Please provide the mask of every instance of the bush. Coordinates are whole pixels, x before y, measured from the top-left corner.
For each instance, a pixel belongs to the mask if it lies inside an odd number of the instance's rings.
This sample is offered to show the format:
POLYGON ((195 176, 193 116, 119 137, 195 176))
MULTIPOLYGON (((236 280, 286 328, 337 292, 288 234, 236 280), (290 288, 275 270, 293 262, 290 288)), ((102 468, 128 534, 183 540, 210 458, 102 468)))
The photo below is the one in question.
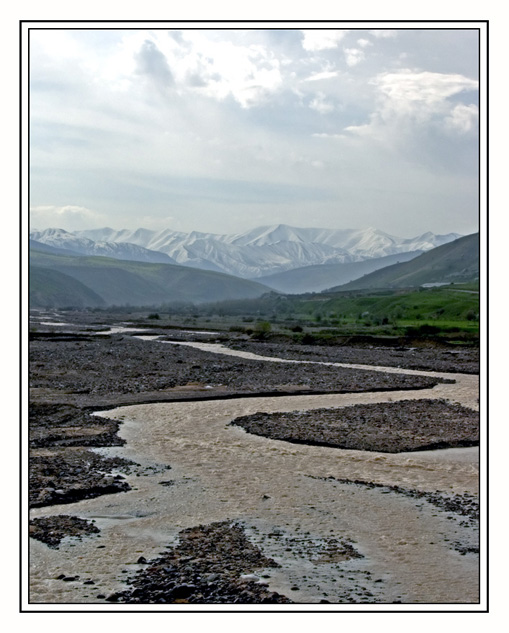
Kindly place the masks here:
POLYGON ((260 321, 255 324, 254 331, 252 337, 258 340, 263 340, 267 338, 270 333, 272 328, 270 323, 267 321, 260 321))
POLYGON ((433 325, 424 324, 417 327, 406 327, 406 336, 419 336, 423 337, 437 335, 441 330, 441 328, 433 325))

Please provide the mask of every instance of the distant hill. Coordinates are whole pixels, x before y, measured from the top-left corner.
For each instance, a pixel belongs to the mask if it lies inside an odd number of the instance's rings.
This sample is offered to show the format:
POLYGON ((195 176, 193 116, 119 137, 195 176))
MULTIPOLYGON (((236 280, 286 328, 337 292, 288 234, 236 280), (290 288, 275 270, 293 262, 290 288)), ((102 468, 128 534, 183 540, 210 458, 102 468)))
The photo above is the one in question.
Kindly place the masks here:
POLYGON ((145 306, 176 302, 198 303, 236 299, 257 298, 272 289, 259 283, 211 271, 205 271, 177 265, 126 261, 103 257, 81 257, 47 253, 32 249, 30 253, 31 278, 30 283, 31 296, 38 306, 55 306, 55 301, 61 306, 79 306, 118 305, 145 306))
POLYGON ((62 308, 71 306, 76 308, 95 307, 102 307, 107 304, 102 298, 76 279, 69 276, 56 270, 47 269, 35 266, 30 266, 30 293, 29 298, 31 307, 62 308))
POLYGON ((358 262, 308 266, 258 278, 257 281, 266 285, 277 291, 289 294, 299 294, 311 292, 320 292, 332 286, 349 282, 367 274, 395 263, 406 262, 420 255, 423 251, 412 251, 383 257, 368 259, 358 262))
POLYGON ((434 284, 472 281, 479 278, 479 234, 475 233, 455 240, 426 252, 408 262, 396 264, 378 270, 346 284, 332 288, 331 291, 346 290, 392 288, 405 288, 421 286, 425 284, 434 284))

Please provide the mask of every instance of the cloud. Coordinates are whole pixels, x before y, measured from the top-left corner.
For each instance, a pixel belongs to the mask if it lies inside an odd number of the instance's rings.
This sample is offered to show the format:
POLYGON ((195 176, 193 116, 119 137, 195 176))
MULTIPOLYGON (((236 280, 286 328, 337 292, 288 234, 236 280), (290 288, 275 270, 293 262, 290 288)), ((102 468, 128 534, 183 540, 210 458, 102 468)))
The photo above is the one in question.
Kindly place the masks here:
POLYGON ((173 40, 173 45, 169 54, 171 65, 178 88, 182 94, 195 92, 218 101, 231 97, 244 108, 249 108, 264 102, 270 95, 278 90, 282 83, 281 63, 274 53, 262 44, 244 44, 231 40, 217 40, 209 38, 200 30, 182 33, 179 41, 173 40))
POLYGON ((477 105, 472 104, 468 105, 458 104, 452 111, 450 115, 445 120, 446 125, 451 131, 462 133, 468 133, 477 126, 479 114, 477 105))
POLYGON ((409 70, 403 70, 396 73, 381 73, 374 82, 394 110, 407 111, 423 108, 428 109, 433 108, 451 96, 467 91, 477 90, 478 82, 458 74, 448 74, 433 72, 416 72, 409 70))
POLYGON ((302 30, 303 35, 302 46, 306 51, 321 51, 321 50, 337 48, 338 44, 345 36, 348 32, 348 30, 332 30, 314 29, 312 30, 302 30))
POLYGON ((136 72, 146 76, 153 80, 159 86, 165 88, 173 85, 174 81, 173 76, 165 56, 158 48, 154 42, 147 39, 144 42, 139 52, 135 56, 137 64, 136 72))
POLYGON ((312 134, 312 137, 316 138, 337 139, 344 139, 347 137, 343 134, 337 134, 319 133, 316 133, 312 134))
POLYGON ((397 35, 397 30, 387 29, 373 29, 368 32, 371 34, 375 37, 380 39, 395 38, 397 35))
POLYGON ((478 82, 458 74, 450 74, 431 72, 417 72, 406 69, 399 72, 380 73, 371 83, 377 90, 376 109, 371 115, 368 123, 344 128, 349 132, 364 136, 385 139, 387 134, 384 130, 390 130, 390 135, 397 126, 399 136, 415 127, 432 123, 463 131, 470 130, 473 112, 471 107, 455 104, 451 97, 458 97, 463 93, 478 90, 478 82))
POLYGON ((253 209, 271 208, 271 213, 308 213, 323 190, 331 195, 320 203, 324 219, 330 210, 330 223, 359 222, 361 211, 372 225, 374 208, 381 219, 385 209, 408 209, 399 190, 440 191, 433 183, 438 171, 423 164, 440 164, 439 180, 454 167, 450 190, 461 218, 465 212, 465 181, 474 183, 477 174, 457 156, 476 156, 477 94, 477 62, 477 39, 467 30, 392 30, 278 29, 185 29, 179 31, 136 29, 92 29, 34 30, 31 35, 30 156, 30 190, 34 227, 62 225, 67 230, 95 225, 149 224, 150 217, 188 229, 215 230, 215 225, 231 223, 232 209, 239 207, 237 223, 253 224, 253 209), (369 191, 373 183, 388 193, 385 207, 369 191), (352 214, 339 218, 338 208, 352 214), (410 186, 408 172, 416 174, 410 186), (299 191, 294 198, 286 192, 299 191))
POLYGON ((360 49, 350 48, 345 48, 344 50, 346 62, 349 67, 355 66, 359 63, 365 59, 365 55, 364 51, 360 49))
POLYGON ((47 205, 39 205, 30 208, 31 230, 37 229, 40 227, 53 227, 71 231, 85 229, 91 226, 99 226, 107 222, 106 217, 99 213, 85 207, 70 205, 61 206, 47 205))
POLYGON ((309 107, 314 110, 322 114, 326 114, 332 112, 334 109, 334 105, 326 100, 325 93, 319 92, 314 99, 310 102, 309 107))
POLYGON ((325 79, 330 79, 334 78, 338 76, 338 72, 336 71, 321 71, 323 72, 318 72, 306 78, 305 81, 317 81, 325 79))

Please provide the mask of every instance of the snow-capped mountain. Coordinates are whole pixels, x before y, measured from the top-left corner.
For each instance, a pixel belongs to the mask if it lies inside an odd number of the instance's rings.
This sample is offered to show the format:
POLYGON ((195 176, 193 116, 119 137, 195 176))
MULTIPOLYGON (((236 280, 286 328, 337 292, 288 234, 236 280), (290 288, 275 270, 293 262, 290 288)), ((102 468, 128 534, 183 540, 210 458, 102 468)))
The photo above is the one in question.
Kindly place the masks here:
POLYGON ((92 256, 103 256, 122 260, 174 264, 174 260, 164 253, 147 249, 139 245, 127 242, 119 242, 99 240, 95 241, 64 230, 51 228, 43 231, 34 231, 29 235, 32 241, 76 254, 92 256))
POLYGON ((55 229, 31 234, 32 239, 57 246, 53 240, 58 240, 58 246, 66 249, 90 248, 90 242, 101 245, 101 249, 111 248, 105 244, 128 245, 130 249, 136 246, 154 253, 165 254, 178 264, 198 268, 218 271, 252 279, 305 266, 354 262, 412 251, 425 251, 459 238, 459 234, 436 235, 429 232, 411 239, 392 236, 374 228, 335 230, 315 228, 298 228, 285 225, 276 225, 255 228, 240 234, 221 235, 197 232, 185 233, 170 230, 154 231, 145 229, 129 230, 116 230, 109 228, 80 231, 69 233, 55 229))

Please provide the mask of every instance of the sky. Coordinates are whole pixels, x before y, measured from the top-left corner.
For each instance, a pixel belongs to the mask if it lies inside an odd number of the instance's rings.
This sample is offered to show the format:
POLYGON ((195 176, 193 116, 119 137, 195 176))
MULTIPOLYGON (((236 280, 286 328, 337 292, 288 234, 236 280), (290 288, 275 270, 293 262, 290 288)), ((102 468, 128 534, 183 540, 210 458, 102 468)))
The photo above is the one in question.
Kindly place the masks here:
POLYGON ((278 224, 337 229, 374 227, 399 237, 412 237, 427 232, 468 234, 478 230, 479 58, 477 29, 467 25, 463 28, 324 28, 257 29, 246 23, 230 29, 202 28, 92 28, 34 28, 30 30, 30 229, 61 228, 69 231, 100 227, 228 233, 240 233, 259 226, 278 224))

